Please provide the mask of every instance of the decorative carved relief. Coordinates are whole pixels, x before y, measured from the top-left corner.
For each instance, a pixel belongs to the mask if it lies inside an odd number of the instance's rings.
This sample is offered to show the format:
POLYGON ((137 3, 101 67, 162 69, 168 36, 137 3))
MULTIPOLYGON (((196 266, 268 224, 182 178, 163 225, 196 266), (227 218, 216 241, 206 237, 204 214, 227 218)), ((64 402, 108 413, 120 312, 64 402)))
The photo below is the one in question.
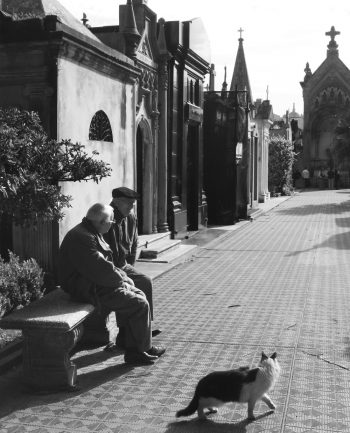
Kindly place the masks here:
POLYGON ((96 112, 92 119, 90 124, 89 135, 89 140, 113 142, 113 136, 111 127, 110 122, 107 116, 104 111, 101 110, 96 112))
POLYGON ((152 90, 155 88, 156 82, 156 74, 152 71, 146 68, 142 68, 141 76, 140 81, 141 86, 143 89, 152 90))
POLYGON ((325 89, 315 98, 313 103, 314 107, 319 107, 320 105, 327 104, 348 105, 350 102, 350 96, 341 89, 333 86, 325 89))
POLYGON ((152 57, 149 44, 147 39, 145 38, 142 42, 139 49, 139 52, 148 57, 152 59, 152 57))

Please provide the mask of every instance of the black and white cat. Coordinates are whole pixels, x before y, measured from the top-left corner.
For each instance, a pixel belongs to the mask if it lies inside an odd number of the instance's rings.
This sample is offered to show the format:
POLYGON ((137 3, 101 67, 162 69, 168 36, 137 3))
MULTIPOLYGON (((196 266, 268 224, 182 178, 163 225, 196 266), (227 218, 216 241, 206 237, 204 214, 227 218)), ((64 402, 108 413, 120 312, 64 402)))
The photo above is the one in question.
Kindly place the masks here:
POLYGON ((210 413, 217 413, 217 407, 229 402, 233 402, 248 403, 248 419, 255 419, 253 412, 255 405, 258 400, 264 401, 270 409, 275 410, 275 405, 271 400, 267 393, 275 384, 280 374, 280 367, 277 358, 276 352, 269 357, 263 351, 261 360, 257 368, 241 367, 233 370, 213 372, 202 378, 197 384, 193 398, 187 407, 175 413, 177 417, 188 416, 197 411, 200 418, 205 418, 204 409, 208 409, 210 413))

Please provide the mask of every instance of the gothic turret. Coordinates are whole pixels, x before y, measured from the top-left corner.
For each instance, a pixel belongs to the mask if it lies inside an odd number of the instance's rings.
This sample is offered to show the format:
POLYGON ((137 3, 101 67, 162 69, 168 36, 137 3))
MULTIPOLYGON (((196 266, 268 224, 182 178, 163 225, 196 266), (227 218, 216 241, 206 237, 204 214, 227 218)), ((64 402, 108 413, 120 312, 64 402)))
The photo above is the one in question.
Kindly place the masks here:
POLYGON ((121 30, 124 36, 125 40, 125 51, 126 55, 136 60, 137 51, 141 38, 141 36, 138 31, 136 23, 135 18, 132 2, 132 0, 127 0, 127 3, 125 11, 125 19, 124 24, 121 30))
POLYGON ((247 96, 247 102, 250 104, 253 100, 249 79, 245 57, 243 47, 242 28, 238 31, 240 32, 239 45, 236 58, 230 89, 232 91, 236 89, 239 90, 247 90, 248 95, 247 96))

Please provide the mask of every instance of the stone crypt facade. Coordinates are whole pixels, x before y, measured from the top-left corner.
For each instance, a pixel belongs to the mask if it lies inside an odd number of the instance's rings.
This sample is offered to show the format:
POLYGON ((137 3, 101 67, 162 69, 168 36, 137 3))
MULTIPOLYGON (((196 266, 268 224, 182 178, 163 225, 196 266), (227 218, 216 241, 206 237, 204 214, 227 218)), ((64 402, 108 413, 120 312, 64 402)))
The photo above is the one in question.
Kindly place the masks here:
POLYGON ((100 40, 113 48, 120 50, 132 58, 142 73, 136 83, 136 135, 135 139, 136 155, 136 163, 134 177, 135 186, 142 195, 137 207, 137 214, 139 222, 139 233, 144 234, 167 232, 173 237, 184 237, 189 230, 197 230, 206 225, 206 200, 202 182, 202 133, 203 89, 204 76, 208 72, 210 59, 209 44, 202 21, 198 18, 184 22, 179 21, 167 22, 162 19, 157 20, 157 16, 148 6, 146 0, 128 0, 127 4, 119 6, 119 26, 96 27, 90 29, 100 40))
POLYGON ((56 0, 3 0, 0 5, 0 104, 4 107, 12 106, 37 111, 49 136, 58 140, 67 139, 84 144, 88 152, 99 151, 99 157, 111 165, 112 175, 97 184, 90 182, 62 182, 62 192, 72 197, 71 208, 65 209, 65 218, 58 224, 44 223, 36 230, 13 227, 13 245, 8 246, 23 257, 35 257, 46 270, 55 271, 58 247, 65 233, 82 219, 88 207, 95 202, 110 202, 112 188, 122 185, 137 189, 141 196, 136 208, 140 234, 168 233, 169 237, 185 237, 190 230, 198 230, 206 225, 207 217, 206 195, 203 189, 203 142, 202 133, 203 111, 203 81, 209 69, 210 54, 208 38, 201 20, 164 22, 148 6, 146 0, 129 0, 119 7, 119 26, 91 27, 85 13, 81 21, 77 20, 56 0))
POLYGON ((304 106, 303 150, 300 168, 307 167, 313 175, 330 167, 340 171, 342 186, 349 186, 349 161, 337 161, 333 151, 337 138, 335 130, 338 125, 350 125, 350 71, 344 63, 339 58, 338 46, 335 37, 341 33, 333 27, 325 34, 331 38, 328 45, 327 56, 323 63, 312 74, 309 64, 306 64, 304 80, 300 83, 303 90, 304 106))
POLYGON ((140 72, 128 56, 102 43, 89 29, 76 19, 56 0, 3 0, 0 5, 0 103, 2 107, 16 106, 23 109, 37 111, 49 136, 58 140, 67 139, 84 144, 88 153, 97 150, 100 158, 110 163, 113 170, 111 176, 104 179, 98 184, 91 182, 65 182, 61 184, 62 192, 72 197, 71 208, 65 209, 65 217, 61 222, 40 224, 36 229, 13 227, 13 250, 22 257, 35 257, 45 270, 55 271, 58 247, 67 230, 81 221, 89 206, 96 202, 109 202, 112 189, 117 185, 134 186, 135 144, 136 129, 135 116, 135 84, 140 72))

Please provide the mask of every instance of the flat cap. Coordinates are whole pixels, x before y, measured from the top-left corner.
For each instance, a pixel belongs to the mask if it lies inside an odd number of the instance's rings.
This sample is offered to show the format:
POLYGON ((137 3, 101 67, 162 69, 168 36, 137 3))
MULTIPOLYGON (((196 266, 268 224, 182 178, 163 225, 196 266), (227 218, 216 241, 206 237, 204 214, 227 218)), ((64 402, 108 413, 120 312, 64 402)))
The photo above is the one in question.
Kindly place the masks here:
POLYGON ((134 199, 135 200, 139 198, 139 194, 135 191, 126 187, 120 187, 112 190, 112 197, 115 198, 121 198, 121 197, 125 198, 134 199))

